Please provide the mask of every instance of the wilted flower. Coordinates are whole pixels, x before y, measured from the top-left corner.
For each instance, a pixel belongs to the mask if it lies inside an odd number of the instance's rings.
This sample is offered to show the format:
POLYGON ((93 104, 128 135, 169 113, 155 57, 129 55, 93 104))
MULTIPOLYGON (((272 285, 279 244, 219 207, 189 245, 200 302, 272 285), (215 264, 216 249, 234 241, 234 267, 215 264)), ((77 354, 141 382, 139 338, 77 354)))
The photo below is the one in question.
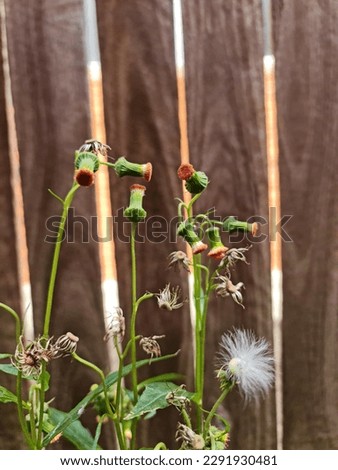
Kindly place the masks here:
POLYGON ((211 248, 208 254, 208 256, 213 258, 216 259, 223 259, 226 253, 229 249, 222 243, 220 233, 220 229, 214 226, 209 228, 206 232, 210 244, 210 248, 211 248))
POLYGON ((154 335, 156 336, 147 337, 143 337, 141 338, 139 343, 142 348, 145 352, 151 356, 151 360, 154 356, 157 357, 161 356, 161 351, 159 343, 158 344, 157 339, 161 339, 165 337, 165 335, 160 335, 158 336, 154 335))
POLYGON ((240 221, 235 218, 236 217, 230 216, 224 221, 223 225, 223 229, 227 232, 232 232, 237 230, 251 233, 255 236, 257 233, 259 226, 257 222, 251 223, 240 221))
POLYGON ((227 387, 232 383, 238 384, 239 388, 245 399, 249 400, 253 398, 257 400, 260 395, 266 395, 273 383, 274 377, 274 360, 271 354, 268 342, 263 338, 257 339, 251 331, 235 329, 233 331, 223 335, 220 344, 220 351, 218 361, 219 368, 217 374, 222 387, 227 387))
POLYGON ((169 262, 168 266, 169 268, 173 267, 176 268, 180 266, 182 266, 186 271, 190 272, 190 267, 189 269, 190 263, 189 259, 187 256, 183 251, 174 251, 168 256, 169 262))
POLYGON ((225 256, 222 260, 219 265, 219 268, 228 267, 233 267, 239 261, 241 261, 247 264, 249 264, 246 259, 245 254, 252 246, 251 244, 250 246, 241 248, 232 248, 228 250, 225 256))
POLYGON ((133 222, 138 222, 142 221, 147 217, 147 213, 142 206, 142 202, 146 189, 144 185, 135 184, 130 187, 130 202, 129 206, 124 211, 124 216, 133 222))
POLYGON ((23 339, 20 335, 19 343, 16 348, 15 354, 12 360, 13 365, 20 371, 22 372, 23 376, 36 378, 40 375, 42 368, 42 361, 48 362, 54 358, 54 350, 50 340, 47 342, 45 347, 43 347, 39 339, 29 342, 26 347, 23 343, 23 339))
POLYGON ((190 403, 190 399, 185 395, 185 386, 183 383, 182 385, 173 390, 172 390, 166 395, 166 399, 167 403, 173 406, 175 406, 178 411, 182 411, 182 408, 186 408, 190 403))
POLYGON ((104 337, 104 341, 108 341, 111 337, 120 339, 118 340, 122 342, 125 332, 125 320, 124 316, 123 311, 120 307, 115 307, 113 311, 110 315, 110 320, 107 327, 106 333, 104 337))
POLYGON ((182 307, 184 303, 179 301, 180 293, 181 295, 181 290, 179 286, 177 286, 170 291, 170 283, 165 286, 165 289, 160 290, 159 294, 155 294, 158 302, 158 306, 163 309, 171 311, 182 307))
POLYGON ((67 332, 67 333, 59 337, 55 343, 53 344, 54 352, 54 359, 70 355, 76 351, 79 338, 70 332, 67 332))
POLYGON ((200 450, 204 448, 205 443, 203 438, 201 435, 197 434, 190 428, 182 423, 178 423, 177 430, 175 436, 177 442, 181 441, 182 445, 182 448, 187 449, 200 450))
POLYGON ((152 164, 149 162, 144 164, 140 164, 134 163, 127 161, 125 157, 119 157, 114 166, 116 174, 120 177, 127 176, 136 176, 143 177, 148 183, 151 179, 152 175, 152 164))
POLYGON ((182 237, 183 237, 186 242, 191 246, 193 254, 198 254, 206 250, 209 247, 204 243, 203 243, 199 236, 198 236, 194 230, 193 226, 190 221, 186 220, 179 225, 177 230, 177 234, 182 237))
POLYGON ((199 171, 195 171, 194 167, 190 164, 182 164, 179 168, 177 172, 179 178, 186 181, 185 186, 187 190, 192 194, 198 194, 202 192, 207 186, 209 182, 207 175, 203 172, 199 171))
POLYGON ((243 282, 239 282, 235 286, 230 279, 226 276, 219 275, 216 279, 220 281, 215 290, 217 295, 224 297, 231 296, 234 301, 243 308, 245 308, 243 304, 243 297, 240 291, 241 288, 245 288, 243 282))
POLYGON ((91 186, 94 182, 94 176, 95 172, 99 169, 99 161, 97 157, 94 153, 88 152, 76 152, 75 157, 75 175, 74 177, 78 184, 86 187, 91 186))
POLYGON ((79 148, 79 152, 90 152, 96 154, 100 154, 106 157, 108 150, 111 150, 111 146, 110 148, 107 144, 104 144, 94 139, 89 139, 91 140, 86 140, 84 144, 79 148))

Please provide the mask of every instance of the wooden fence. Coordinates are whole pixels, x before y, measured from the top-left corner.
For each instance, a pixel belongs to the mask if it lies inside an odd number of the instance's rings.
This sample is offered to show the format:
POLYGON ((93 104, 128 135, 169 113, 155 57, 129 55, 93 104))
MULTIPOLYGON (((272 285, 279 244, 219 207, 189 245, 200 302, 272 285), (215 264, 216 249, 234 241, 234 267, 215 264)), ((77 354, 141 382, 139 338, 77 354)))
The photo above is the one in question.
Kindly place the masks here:
MULTIPOLYGON (((285 227, 293 242, 283 243, 283 446, 287 449, 338 449, 338 372, 336 361, 338 350, 337 176, 338 112, 338 3, 333 0, 274 0, 273 5, 273 31, 276 72, 282 214, 294 216, 285 227)), ((10 76, 18 144, 28 250, 29 271, 36 332, 40 332, 53 245, 45 242, 47 218, 60 212, 57 202, 47 194, 48 187, 63 195, 72 179, 73 153, 91 135, 89 99, 84 34, 83 0, 5 0, 6 14, 5 26, 9 56, 10 76)), ((183 0, 189 147, 191 162, 210 176, 211 184, 200 205, 202 210, 216 205, 219 213, 246 218, 253 215, 269 219, 263 71, 263 34, 261 0, 183 0)), ((107 141, 114 155, 126 155, 132 160, 153 162, 155 175, 147 190, 146 204, 149 215, 162 215, 169 221, 177 215, 174 198, 183 192, 175 171, 181 161, 174 51, 172 0, 96 0, 101 57, 107 141)), ((55 299, 52 331, 56 336, 70 330, 80 336, 80 354, 108 368, 107 348, 103 342, 104 324, 98 242, 81 243, 81 229, 74 228, 75 243, 63 244, 55 299)), ((248 327, 272 341, 270 250, 268 240, 253 247, 249 267, 238 269, 238 276, 246 283, 246 311, 233 304, 214 298, 210 311, 207 344, 207 407, 214 401, 218 390, 214 374, 214 358, 221 333, 234 325, 248 327)), ((6 69, 0 63, 0 301, 20 310, 20 285, 14 219, 10 137, 10 108, 5 87, 6 69)), ((244 405, 236 393, 224 406, 233 426, 231 448, 272 449, 277 447, 275 397, 273 393, 260 406, 244 405)), ((167 364, 150 366, 156 372, 179 370, 191 382, 191 356, 189 307, 163 315, 151 302, 140 314, 138 328, 144 335, 166 333, 165 353, 182 349, 181 356, 167 364)), ((185 276, 166 270, 166 256, 177 247, 168 240, 160 243, 149 242, 138 246, 140 290, 156 291, 168 281, 181 284, 185 293, 189 292, 185 276)), ((82 367, 66 359, 55 364, 50 395, 60 409, 67 410, 83 397, 96 377, 82 367)), ((155 423, 144 427, 144 440, 172 442, 178 415, 174 409, 155 418, 155 423)), ((116 238, 116 256, 121 306, 129 312, 129 245, 116 238)), ((0 449, 21 448, 15 409, 1 404, 0 449)), ((79 191, 73 204, 76 216, 95 216, 95 193, 93 189, 79 191)), ((114 214, 127 203, 130 182, 119 181, 111 174, 111 200, 114 214)), ((12 352, 15 348, 13 321, 0 314, 0 352, 12 352)), ((92 428, 94 415, 86 411, 82 422, 92 428)), ((108 430, 103 437, 102 446, 112 445, 108 430)), ((2 374, 0 383, 11 388, 13 382, 2 374)))

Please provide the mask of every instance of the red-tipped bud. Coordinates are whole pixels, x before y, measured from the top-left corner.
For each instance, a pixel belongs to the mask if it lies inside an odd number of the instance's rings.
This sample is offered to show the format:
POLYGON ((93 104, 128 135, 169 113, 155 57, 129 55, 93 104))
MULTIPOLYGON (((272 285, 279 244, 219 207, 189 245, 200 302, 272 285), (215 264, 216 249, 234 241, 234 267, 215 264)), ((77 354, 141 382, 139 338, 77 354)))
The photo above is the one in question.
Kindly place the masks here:
POLYGON ((188 180, 193 175, 195 171, 193 165, 192 165, 188 163, 186 164, 181 164, 179 168, 178 169, 177 174, 180 180, 188 180))

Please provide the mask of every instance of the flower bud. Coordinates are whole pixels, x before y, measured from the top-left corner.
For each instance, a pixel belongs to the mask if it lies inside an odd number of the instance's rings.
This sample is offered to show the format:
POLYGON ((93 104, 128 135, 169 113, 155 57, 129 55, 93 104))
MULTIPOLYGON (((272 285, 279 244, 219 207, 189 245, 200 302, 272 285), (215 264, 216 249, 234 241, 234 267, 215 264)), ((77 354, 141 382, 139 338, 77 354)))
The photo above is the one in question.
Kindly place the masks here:
POLYGON ((94 174, 99 168, 99 160, 95 154, 90 152, 76 152, 75 157, 75 179, 79 185, 88 187, 94 183, 94 174))
POLYGON ((207 186, 209 182, 207 175, 203 172, 199 171, 195 171, 193 166, 190 164, 182 164, 179 168, 177 172, 179 178, 186 181, 185 188, 192 194, 198 194, 202 192, 207 186))
POLYGON ((130 187, 130 202, 129 207, 124 210, 124 216, 128 218, 131 222, 139 222, 144 220, 147 216, 147 212, 143 209, 142 205, 142 201, 145 193, 146 188, 143 185, 135 184, 130 187))
POLYGON ((180 224, 177 230, 178 235, 184 238, 185 241, 191 246, 193 254, 197 254, 202 252, 206 250, 207 249, 207 245, 203 243, 199 236, 196 233, 193 228, 193 226, 189 221, 185 221, 180 224))
POLYGON ((213 258, 216 259, 222 259, 227 251, 228 251, 228 248, 224 246, 221 240, 220 233, 220 229, 217 227, 210 227, 206 232, 210 244, 210 248, 211 248, 208 254, 208 256, 213 258))
POLYGON ((144 177, 144 178, 148 183, 151 179, 152 175, 152 164, 149 162, 145 164, 140 164, 128 162, 125 157, 120 157, 116 162, 114 168, 116 173, 119 177, 128 176, 144 177))
POLYGON ((257 222, 251 223, 239 221, 235 218, 235 217, 231 216, 224 221, 223 225, 223 229, 227 232, 234 232, 232 231, 238 230, 251 233, 255 236, 257 233, 259 227, 257 222))

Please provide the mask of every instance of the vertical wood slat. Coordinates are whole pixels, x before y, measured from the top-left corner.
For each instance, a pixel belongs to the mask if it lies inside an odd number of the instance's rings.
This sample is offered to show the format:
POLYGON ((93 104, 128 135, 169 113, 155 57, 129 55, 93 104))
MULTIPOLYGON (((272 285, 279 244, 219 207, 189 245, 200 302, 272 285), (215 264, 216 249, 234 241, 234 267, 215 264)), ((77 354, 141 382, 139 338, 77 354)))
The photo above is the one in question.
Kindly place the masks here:
MULTIPOLYGON (((263 43, 261 11, 261 1, 224 1, 184 0, 184 7, 189 135, 191 161, 196 168, 205 170, 211 181, 206 193, 198 202, 199 207, 205 209, 216 206, 218 215, 236 215, 242 220, 255 215, 268 219, 268 204, 264 117, 264 101, 262 67, 263 43)), ((239 266, 233 276, 236 281, 240 280, 245 282, 245 311, 228 300, 212 298, 208 322, 207 360, 208 408, 212 405, 219 393, 219 388, 214 374, 215 356, 222 333, 234 325, 252 329, 272 342, 272 322, 271 317, 269 243, 266 239, 263 243, 255 243, 249 255, 251 266, 239 266)), ((220 411, 232 422, 231 447, 238 449, 263 449, 276 448, 274 392, 258 407, 252 404, 245 407, 234 391, 220 411)))
POLYGON ((338 44, 338 4, 334 1, 323 2, 316 0, 294 2, 287 0, 274 5, 277 81, 277 94, 279 114, 281 188, 282 213, 294 216, 284 228, 293 240, 283 246, 284 300, 284 418, 285 435, 284 444, 286 449, 338 449, 338 378, 336 360, 338 352, 338 319, 337 315, 338 293, 338 249, 337 240, 338 218, 337 182, 338 162, 337 156, 338 136, 337 122, 338 106, 337 66, 338 44))
MULTIPOLYGON (((6 1, 11 74, 18 135, 27 229, 30 266, 34 304, 36 308, 36 330, 41 332, 52 255, 54 244, 45 242, 46 235, 52 235, 46 227, 47 217, 60 214, 60 204, 47 193, 49 187, 63 197, 72 183, 74 150, 79 147, 90 134, 86 63, 84 55, 83 4, 81 0, 41 2, 19 0, 15 2, 6 1)), ((68 234, 74 240, 62 246, 56 289, 51 334, 56 335, 71 331, 80 337, 79 353, 104 367, 107 359, 103 342, 104 328, 97 243, 92 240, 89 232, 95 223, 89 219, 95 214, 94 187, 79 190, 74 200, 75 213, 70 215, 68 234), (84 226, 82 234, 81 221, 84 226)), ((52 364, 53 376, 50 396, 56 396, 55 406, 68 410, 87 393, 90 385, 98 378, 86 369, 68 359, 63 359, 52 364)), ((85 423, 96 424, 87 412, 83 418, 85 423)))
MULTIPOLYGON (((0 165, 0 274, 0 302, 7 304, 19 312, 20 306, 18 293, 19 287, 16 259, 14 222, 14 216, 12 202, 12 193, 10 181, 9 145, 8 140, 4 85, 2 54, 0 53, 0 165)), ((0 428, 0 450, 9 449, 19 449, 23 446, 20 434, 16 409, 15 405, 0 404, 0 419, 3 424, 0 428)), ((0 309, 0 353, 12 353, 15 349, 15 325, 13 319, 4 311, 0 309)), ((11 390, 15 390, 15 381, 13 377, 0 373, 1 385, 11 390)), ((2 46, 0 33, 0 52, 2 46)))
MULTIPOLYGON (((182 285, 184 298, 188 296, 188 288, 185 274, 166 271, 168 253, 177 249, 175 241, 175 223, 169 223, 177 216, 175 197, 182 194, 181 184, 175 173, 180 163, 179 134, 177 115, 177 94, 175 72, 172 14, 172 0, 135 0, 131 2, 100 0, 97 5, 105 104, 105 113, 108 142, 112 147, 112 155, 125 155, 131 161, 152 162, 154 169, 153 179, 147 186, 144 206, 148 212, 147 231, 142 223, 141 234, 148 233, 148 241, 137 243, 139 295, 147 290, 156 292, 168 282, 182 285), (169 241, 166 232, 164 241, 160 242, 154 231, 152 236, 151 223, 161 223, 163 231, 168 232, 165 224, 169 224, 169 241)), ((179 358, 160 365, 154 364, 140 372, 141 378, 165 371, 184 371, 191 351, 189 340, 191 333, 188 304, 181 310, 167 312, 158 309, 155 299, 143 304, 138 315, 137 332, 145 336, 160 334, 167 334, 161 345, 162 353, 174 352, 183 345, 184 349, 179 358)), ((111 173, 113 214, 119 214, 114 232, 118 235, 116 250, 119 285, 124 286, 120 293, 120 300, 128 321, 130 302, 130 264, 129 245, 126 238, 130 232, 130 224, 121 217, 121 209, 129 204, 129 187, 136 180, 128 177, 119 180, 111 173)), ((172 447, 174 443, 175 428, 179 418, 176 411, 171 409, 158 414, 155 419, 143 424, 141 442, 149 446, 163 440, 172 447)), ((185 249, 182 242, 179 249, 185 249)), ((140 358, 143 353, 138 351, 140 358)))

